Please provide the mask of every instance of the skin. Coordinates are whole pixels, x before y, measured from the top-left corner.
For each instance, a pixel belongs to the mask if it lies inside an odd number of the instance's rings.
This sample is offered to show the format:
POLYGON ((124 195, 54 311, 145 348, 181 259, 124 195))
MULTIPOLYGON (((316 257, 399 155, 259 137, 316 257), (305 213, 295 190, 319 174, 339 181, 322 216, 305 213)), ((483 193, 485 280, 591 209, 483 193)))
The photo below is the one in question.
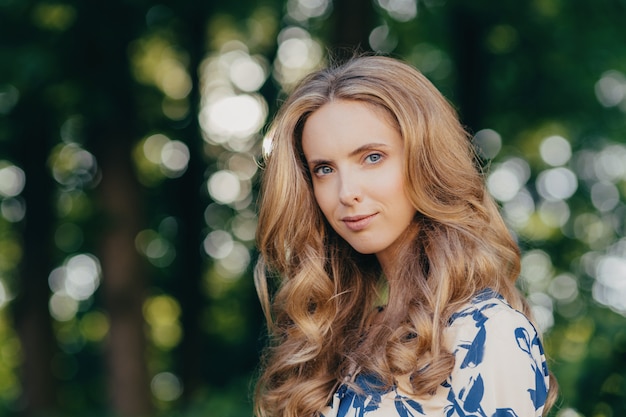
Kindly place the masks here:
POLYGON ((302 146, 311 175, 315 198, 321 210, 333 229, 357 251, 366 254, 375 254, 383 269, 388 274, 392 269, 395 250, 403 241, 402 236, 416 213, 405 192, 405 175, 403 170, 404 146, 402 138, 380 110, 362 102, 339 100, 326 104, 309 116, 304 126, 302 138, 302 146))

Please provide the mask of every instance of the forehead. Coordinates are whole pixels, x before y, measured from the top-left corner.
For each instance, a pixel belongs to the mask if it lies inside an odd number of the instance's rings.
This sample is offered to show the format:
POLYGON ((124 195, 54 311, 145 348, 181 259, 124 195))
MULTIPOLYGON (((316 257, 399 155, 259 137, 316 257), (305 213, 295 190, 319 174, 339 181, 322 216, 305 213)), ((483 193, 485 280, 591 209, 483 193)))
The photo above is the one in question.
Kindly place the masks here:
POLYGON ((311 153, 324 154, 339 152, 362 146, 367 143, 380 143, 392 146, 402 146, 402 139, 389 113, 379 107, 366 102, 341 100, 337 100, 326 104, 311 114, 307 119, 303 127, 301 138, 301 146, 306 156, 310 157, 311 153))
POLYGON ((364 120, 377 119, 400 133, 399 123, 391 110, 379 103, 362 100, 342 99, 334 99, 316 109, 307 115, 303 121, 300 128, 301 133, 310 124, 309 121, 322 118, 326 121, 332 120, 334 115, 337 118, 343 118, 344 124, 354 120, 352 118, 346 119, 345 116, 348 115, 364 120))

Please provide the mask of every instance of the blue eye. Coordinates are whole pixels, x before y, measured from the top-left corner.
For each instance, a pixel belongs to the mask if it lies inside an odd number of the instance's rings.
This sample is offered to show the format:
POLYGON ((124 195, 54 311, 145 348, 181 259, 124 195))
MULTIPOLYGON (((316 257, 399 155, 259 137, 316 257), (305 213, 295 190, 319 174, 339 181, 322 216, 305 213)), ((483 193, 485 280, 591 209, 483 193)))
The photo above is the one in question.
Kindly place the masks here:
POLYGON ((382 158, 382 155, 379 153, 373 153, 369 155, 367 155, 366 160, 367 162, 371 163, 375 163, 379 162, 382 158))
POLYGON ((321 166, 317 167, 313 170, 314 174, 315 174, 319 176, 327 175, 333 172, 332 168, 326 165, 321 166))

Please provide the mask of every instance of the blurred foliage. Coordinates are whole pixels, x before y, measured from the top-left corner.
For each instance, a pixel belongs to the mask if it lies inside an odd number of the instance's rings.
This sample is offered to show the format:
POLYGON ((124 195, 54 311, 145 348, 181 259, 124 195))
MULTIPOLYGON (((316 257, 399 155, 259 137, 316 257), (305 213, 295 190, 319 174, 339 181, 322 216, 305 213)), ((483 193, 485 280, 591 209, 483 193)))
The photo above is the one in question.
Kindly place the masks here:
POLYGON ((76 1, 0 0, 0 414, 91 415, 245 416, 251 414, 251 385, 263 340, 263 324, 250 275, 254 261, 255 191, 263 129, 283 96, 300 77, 327 62, 327 48, 348 56, 354 47, 402 57, 420 68, 456 106, 484 159, 488 188, 498 201, 524 252, 520 287, 527 293, 539 324, 546 332, 546 347, 562 391, 554 416, 615 417, 626 411, 626 64, 626 5, 623 1, 569 2, 561 0, 506 2, 447 0, 281 0, 222 2, 119 0, 98 3, 76 1), (146 383, 143 403, 125 404, 122 386, 110 381, 127 371, 146 383), (142 334, 126 339, 119 331, 130 322, 142 334), (117 229, 127 234, 111 248, 105 244, 117 229), (128 261, 129 276, 114 272, 128 261))

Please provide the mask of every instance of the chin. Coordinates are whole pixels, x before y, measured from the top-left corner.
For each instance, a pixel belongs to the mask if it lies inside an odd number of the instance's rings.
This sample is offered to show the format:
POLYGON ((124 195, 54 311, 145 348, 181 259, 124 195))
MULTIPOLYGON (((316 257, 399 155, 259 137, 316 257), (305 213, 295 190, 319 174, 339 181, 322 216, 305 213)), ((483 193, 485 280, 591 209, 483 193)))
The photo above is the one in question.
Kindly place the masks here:
POLYGON ((353 249, 357 252, 364 255, 368 255, 377 253, 379 249, 377 248, 372 248, 371 246, 357 245, 353 245, 348 242, 353 249))

